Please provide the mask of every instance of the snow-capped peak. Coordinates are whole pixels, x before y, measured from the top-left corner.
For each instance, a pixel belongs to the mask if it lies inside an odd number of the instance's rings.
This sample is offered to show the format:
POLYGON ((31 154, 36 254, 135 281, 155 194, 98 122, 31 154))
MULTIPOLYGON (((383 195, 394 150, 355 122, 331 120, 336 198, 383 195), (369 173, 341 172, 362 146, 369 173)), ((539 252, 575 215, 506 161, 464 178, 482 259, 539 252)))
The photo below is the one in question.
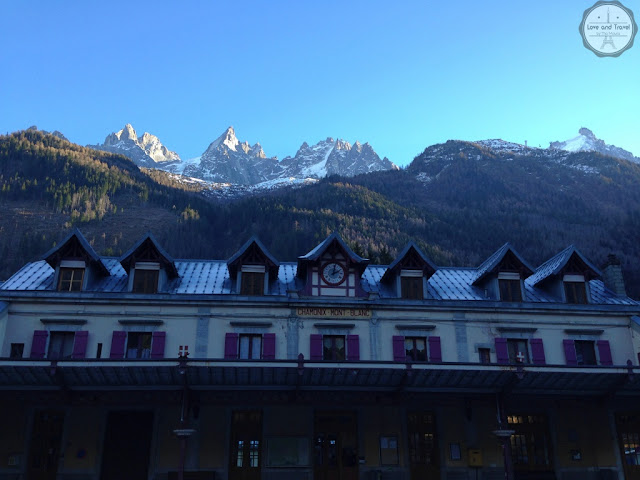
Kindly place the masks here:
POLYGON ((234 128, 231 126, 229 126, 222 135, 209 145, 209 149, 215 149, 223 145, 227 147, 230 150, 235 152, 240 143, 235 134, 234 128))
POLYGON ((597 138, 590 129, 583 127, 579 129, 579 135, 566 141, 562 141, 550 142, 550 148, 572 152, 593 151, 606 155, 631 161, 638 162, 638 159, 630 152, 616 146, 607 144, 602 140, 597 138))

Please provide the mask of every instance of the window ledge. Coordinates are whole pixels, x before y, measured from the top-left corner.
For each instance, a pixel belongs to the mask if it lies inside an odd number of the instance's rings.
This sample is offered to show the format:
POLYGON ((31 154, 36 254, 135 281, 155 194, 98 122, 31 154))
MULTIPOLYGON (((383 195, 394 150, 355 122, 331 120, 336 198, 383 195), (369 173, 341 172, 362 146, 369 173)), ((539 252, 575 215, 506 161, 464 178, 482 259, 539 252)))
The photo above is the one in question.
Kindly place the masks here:
POLYGON ((341 323, 315 323, 314 326, 315 327, 319 329, 352 329, 356 326, 352 322, 351 324, 341 323))
POLYGON ((498 327, 495 329, 499 332, 504 333, 535 333, 538 329, 535 327, 498 327))
POLYGON ((83 319, 40 319, 41 323, 45 324, 64 325, 83 325, 87 323, 87 320, 83 319))
POLYGON ((249 321, 232 321, 231 320, 230 325, 234 327, 270 327, 272 326, 272 322, 249 321))
POLYGON ((436 326, 430 324, 426 325, 422 324, 404 324, 402 325, 397 325, 394 327, 398 330, 417 330, 430 331, 435 330, 436 326))
POLYGON ((143 320, 125 319, 118 320, 118 322, 122 325, 162 325, 164 322, 161 320, 143 320))
POLYGON ((565 329, 564 332, 568 334, 579 335, 591 335, 598 336, 604 333, 604 329, 565 329))

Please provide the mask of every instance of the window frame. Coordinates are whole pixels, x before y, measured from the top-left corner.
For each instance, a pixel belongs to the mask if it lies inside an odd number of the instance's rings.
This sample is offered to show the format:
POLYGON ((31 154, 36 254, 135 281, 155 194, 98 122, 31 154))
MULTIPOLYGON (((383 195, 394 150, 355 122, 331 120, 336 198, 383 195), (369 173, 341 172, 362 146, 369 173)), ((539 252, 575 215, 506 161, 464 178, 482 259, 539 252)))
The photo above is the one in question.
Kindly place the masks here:
POLYGON ((249 360, 258 360, 263 358, 263 347, 264 349, 263 334, 238 334, 238 359, 249 360), (242 345, 245 338, 248 342, 247 357, 243 356, 243 352, 242 345), (256 339, 259 340, 259 350, 256 357, 253 352, 254 342, 256 339))
POLYGON ((57 291, 62 292, 77 292, 82 291, 84 286, 85 268, 84 266, 70 266, 60 265, 58 273, 58 280, 57 291), (70 273, 70 277, 65 279, 65 275, 70 273), (79 275, 80 278, 75 278, 79 275))
POLYGON ((72 331, 67 331, 58 330, 49 332, 46 358, 53 360, 67 360, 72 358, 76 332, 72 331), (52 351, 53 347, 57 349, 57 351, 52 351))
POLYGON ((260 272, 256 271, 247 271, 243 270, 241 273, 241 277, 240 294, 250 296, 259 296, 265 294, 265 283, 266 273, 263 271, 260 272))
POLYGON ((159 276, 160 271, 159 267, 137 264, 134 269, 134 275, 131 290, 132 293, 145 294, 150 294, 157 293, 159 289, 159 276))
POLYGON ((498 288, 500 301, 506 302, 521 303, 523 302, 523 296, 521 279, 518 273, 501 272, 498 276, 498 288))
POLYGON ((423 281, 424 277, 422 271, 413 271, 402 271, 400 275, 400 298, 408 300, 424 300, 424 283, 423 281))
POLYGON ((134 331, 132 332, 127 332, 125 346, 124 359, 151 359, 153 339, 153 332, 134 331), (131 345, 132 339, 136 339, 135 356, 130 356, 130 351, 134 350, 131 345), (141 348, 141 344, 143 346, 146 344, 145 339, 149 339, 148 340, 148 354, 143 353, 147 350, 147 348, 141 348))
POLYGON ((531 356, 529 351, 530 347, 530 343, 528 339, 518 338, 507 338, 507 351, 509 359, 509 363, 512 364, 522 363, 523 364, 531 364, 531 356), (520 343, 524 343, 524 351, 520 350, 514 351, 513 346, 520 343), (517 353, 522 351, 524 358, 522 362, 519 362, 517 358, 517 353))
POLYGON ((346 361, 346 335, 326 335, 322 334, 322 357, 324 361, 341 362, 346 361), (335 345, 337 341, 342 341, 342 347, 340 348, 335 345), (325 343, 328 339, 331 343, 330 347, 326 347, 325 343), (331 355, 327 356, 327 352, 331 352, 331 355))
POLYGON ((429 357, 428 354, 428 337, 424 336, 404 336, 405 360, 411 359, 411 362, 424 363, 428 362, 429 357), (424 351, 423 349, 424 358, 416 358, 419 351, 417 348, 416 343, 418 341, 424 341, 424 351), (407 341, 412 342, 413 349, 409 350, 407 348, 407 341))
POLYGON ((578 366, 594 366, 599 364, 598 358, 596 352, 596 342, 593 340, 574 340, 574 346, 576 357, 576 361, 578 366), (591 357, 593 363, 586 363, 584 360, 585 355, 584 355, 587 350, 591 357))
POLYGON ((491 349, 487 347, 480 347, 476 350, 478 350, 479 362, 484 365, 491 364, 491 349))
POLYGON ((587 287, 587 283, 583 275, 570 275, 568 274, 563 276, 563 291, 565 302, 569 304, 582 305, 589 304, 589 295, 587 287))

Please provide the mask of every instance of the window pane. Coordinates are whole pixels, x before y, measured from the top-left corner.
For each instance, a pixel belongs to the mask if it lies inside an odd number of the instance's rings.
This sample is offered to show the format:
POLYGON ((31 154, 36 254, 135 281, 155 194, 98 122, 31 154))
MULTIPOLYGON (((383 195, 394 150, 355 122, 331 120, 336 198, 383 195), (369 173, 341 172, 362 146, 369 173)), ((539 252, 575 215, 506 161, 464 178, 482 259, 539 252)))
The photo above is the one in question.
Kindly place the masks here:
POLYGON ((584 282, 564 282, 565 294, 567 303, 578 304, 586 304, 586 290, 584 282))
POLYGON ((500 279, 499 281, 500 297, 501 301, 516 302, 522 302, 521 285, 519 280, 512 280, 500 279))
POLYGON ((61 291, 81 291, 83 282, 84 268, 70 268, 60 267, 58 290, 61 291))
POLYGON ((260 359, 261 357, 261 336, 256 335, 252 337, 251 359, 260 359))
POLYGON ((239 341, 240 347, 239 358, 242 359, 249 359, 250 339, 248 336, 241 335, 240 338, 240 343, 239 341))
POLYGON ((134 280, 132 292, 136 293, 156 293, 158 284, 158 270, 149 270, 135 269, 134 274, 134 280))

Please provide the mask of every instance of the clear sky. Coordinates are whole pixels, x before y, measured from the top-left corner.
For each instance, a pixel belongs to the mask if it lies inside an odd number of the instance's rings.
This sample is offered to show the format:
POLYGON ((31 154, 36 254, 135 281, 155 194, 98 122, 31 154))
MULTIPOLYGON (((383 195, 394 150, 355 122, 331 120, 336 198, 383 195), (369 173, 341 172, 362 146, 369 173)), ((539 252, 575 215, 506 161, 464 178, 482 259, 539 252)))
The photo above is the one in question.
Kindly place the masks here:
MULTIPOLYGON (((549 142, 574 137, 581 126, 590 127, 599 138, 640 155, 640 37, 632 48, 616 58, 599 58, 584 47, 578 29, 583 14, 596 0, 350 1, 160 1, 4 1, 0 18, 0 133, 8 133, 35 125, 44 130, 59 130, 76 144, 101 143, 108 134, 131 122, 139 135, 148 130, 184 159, 197 156, 231 124, 241 141, 260 142, 268 156, 293 156, 304 140, 311 144, 329 137, 370 143, 379 154, 404 167, 428 146, 451 139, 474 140, 496 138, 547 148, 549 142)), ((622 0, 640 22, 640 0, 622 0)))

